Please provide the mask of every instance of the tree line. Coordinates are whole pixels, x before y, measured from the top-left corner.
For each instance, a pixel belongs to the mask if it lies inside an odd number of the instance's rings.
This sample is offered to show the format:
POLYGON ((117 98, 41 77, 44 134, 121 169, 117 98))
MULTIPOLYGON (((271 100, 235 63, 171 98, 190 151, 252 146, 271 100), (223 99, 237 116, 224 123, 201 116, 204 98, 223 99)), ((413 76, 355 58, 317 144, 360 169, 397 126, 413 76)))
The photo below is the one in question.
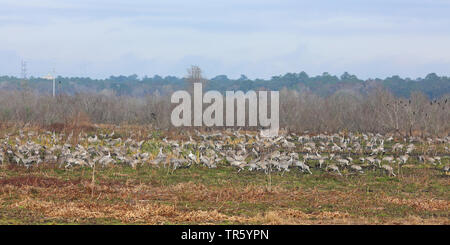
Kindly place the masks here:
MULTIPOLYGON (((408 98, 415 92, 421 92, 430 99, 437 99, 450 92, 450 77, 444 76, 439 76, 434 73, 429 74, 423 78, 410 79, 393 76, 382 79, 371 79, 363 80, 346 72, 340 76, 332 75, 326 72, 316 76, 310 76, 304 72, 298 73, 289 73, 267 79, 250 79, 243 75, 236 79, 231 79, 224 75, 219 75, 209 79, 205 89, 222 91, 231 90, 239 90, 243 91, 254 90, 280 90, 284 88, 301 92, 311 92, 322 97, 327 97, 343 90, 351 91, 367 95, 374 87, 382 86, 397 97, 408 98)), ((176 90, 187 89, 186 77, 167 76, 163 77, 156 75, 152 77, 145 76, 140 78, 136 75, 122 76, 111 76, 105 79, 94 79, 86 77, 57 77, 57 92, 73 95, 77 93, 92 92, 103 94, 113 94, 119 96, 141 97, 157 93, 162 95, 169 94, 176 90)), ((20 78, 8 76, 0 76, 0 90, 22 90, 26 89, 43 94, 51 94, 52 82, 42 78, 31 77, 25 80, 20 78)))

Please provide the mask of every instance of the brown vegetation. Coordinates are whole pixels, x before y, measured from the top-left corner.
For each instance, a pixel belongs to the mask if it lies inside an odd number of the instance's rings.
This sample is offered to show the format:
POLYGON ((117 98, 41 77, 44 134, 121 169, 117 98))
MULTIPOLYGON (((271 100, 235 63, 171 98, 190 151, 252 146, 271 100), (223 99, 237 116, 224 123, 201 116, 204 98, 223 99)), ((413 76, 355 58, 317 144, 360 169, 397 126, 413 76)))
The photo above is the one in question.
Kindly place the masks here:
POLYGON ((300 179, 283 176, 290 179, 277 178, 273 188, 269 190, 264 186, 245 183, 234 178, 229 180, 224 173, 235 175, 237 173, 220 171, 210 177, 220 179, 220 185, 195 180, 195 176, 202 173, 201 169, 186 170, 184 174, 192 179, 172 182, 176 175, 168 176, 157 170, 146 170, 148 177, 138 178, 143 170, 131 170, 117 167, 114 171, 99 170, 94 193, 92 196, 89 174, 80 169, 70 173, 59 173, 53 169, 36 169, 32 170, 32 175, 23 176, 20 168, 5 172, 0 181, 0 213, 4 214, 0 222, 31 223, 49 222, 54 223, 73 223, 180 224, 222 224, 226 223, 239 224, 449 224, 448 213, 450 202, 447 195, 442 196, 435 186, 438 182, 442 186, 448 185, 448 179, 443 178, 430 180, 431 171, 408 171, 401 183, 391 182, 380 182, 369 176, 361 176, 351 180, 340 176, 337 181, 324 175, 320 177, 321 181, 313 185, 308 184, 310 176, 300 179), (413 193, 406 192, 404 188, 411 183, 421 186, 413 193), (19 210, 26 210, 29 221, 18 215, 19 210), (120 179, 113 180, 111 173, 120 179), (331 182, 335 187, 329 189, 331 182))
MULTIPOLYGON (((450 129, 450 104, 446 95, 440 100, 429 101, 423 94, 413 93, 409 99, 395 97, 388 91, 378 88, 366 95, 358 94, 352 92, 340 91, 329 97, 321 97, 308 92, 282 90, 280 96, 280 126, 289 131, 301 132, 308 131, 316 133, 325 132, 331 133, 346 130, 355 132, 390 133, 396 133, 402 135, 410 135, 417 133, 424 135, 447 135, 450 129)), ((143 98, 97 94, 87 94, 61 95, 56 98, 50 96, 40 95, 29 92, 10 92, 0 91, 0 121, 4 123, 8 122, 17 123, 19 127, 29 124, 44 126, 56 131, 77 129, 86 131, 98 124, 124 124, 145 125, 160 129, 171 129, 170 118, 171 110, 175 105, 171 105, 169 96, 154 95, 143 98)))

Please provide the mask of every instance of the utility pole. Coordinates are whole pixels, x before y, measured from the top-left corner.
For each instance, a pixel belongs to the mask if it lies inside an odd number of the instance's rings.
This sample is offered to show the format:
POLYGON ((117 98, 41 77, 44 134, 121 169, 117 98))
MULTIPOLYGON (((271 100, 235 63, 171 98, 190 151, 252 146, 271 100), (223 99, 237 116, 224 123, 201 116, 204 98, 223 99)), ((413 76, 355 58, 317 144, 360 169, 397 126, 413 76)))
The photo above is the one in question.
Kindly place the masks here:
POLYGON ((50 74, 50 73, 46 76, 43 77, 43 78, 48 80, 52 80, 52 96, 55 97, 56 93, 56 87, 55 89, 56 84, 55 69, 53 69, 53 74, 50 74))
POLYGON ((53 69, 53 93, 52 94, 54 98, 55 96, 55 69, 53 69))

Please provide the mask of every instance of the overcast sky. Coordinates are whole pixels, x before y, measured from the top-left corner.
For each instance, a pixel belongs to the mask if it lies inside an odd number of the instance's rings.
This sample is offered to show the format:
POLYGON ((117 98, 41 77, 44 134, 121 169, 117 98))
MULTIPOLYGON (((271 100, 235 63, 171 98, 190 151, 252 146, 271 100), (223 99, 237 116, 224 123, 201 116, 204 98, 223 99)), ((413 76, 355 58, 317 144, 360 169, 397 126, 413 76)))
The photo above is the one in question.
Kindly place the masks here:
POLYGON ((28 75, 43 76, 54 68, 60 76, 87 76, 99 78, 122 74, 126 75, 135 74, 140 76, 167 75, 184 76, 189 65, 199 65, 208 78, 221 74, 234 78, 244 73, 250 78, 266 78, 288 72, 304 71, 313 76, 325 72, 341 75, 345 70, 362 78, 386 77, 397 74, 403 77, 422 77, 434 71, 439 75, 450 75, 450 0, 334 0, 330 1, 268 0, 163 0, 159 1, 117 0, 74 1, 60 0, 0 0, 0 75, 20 75, 20 63, 22 59, 28 62, 28 75))

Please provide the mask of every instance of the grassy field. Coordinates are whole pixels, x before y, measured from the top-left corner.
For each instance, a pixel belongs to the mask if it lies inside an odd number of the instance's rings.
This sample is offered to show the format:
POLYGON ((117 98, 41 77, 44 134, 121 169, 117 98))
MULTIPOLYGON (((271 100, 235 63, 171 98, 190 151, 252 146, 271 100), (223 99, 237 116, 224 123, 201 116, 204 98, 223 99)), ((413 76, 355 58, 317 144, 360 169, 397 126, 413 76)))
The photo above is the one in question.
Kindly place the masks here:
POLYGON ((58 169, 54 166, 42 166, 28 169, 4 164, 0 169, 0 224, 450 224, 450 176, 446 175, 430 166, 422 165, 404 166, 402 175, 398 177, 388 177, 380 173, 370 171, 361 175, 346 173, 342 176, 313 170, 313 175, 303 174, 298 171, 266 175, 262 172, 238 171, 230 166, 218 166, 217 170, 199 166, 173 171, 162 168, 143 166, 134 168, 118 165, 102 169, 76 168, 69 170, 58 169))

